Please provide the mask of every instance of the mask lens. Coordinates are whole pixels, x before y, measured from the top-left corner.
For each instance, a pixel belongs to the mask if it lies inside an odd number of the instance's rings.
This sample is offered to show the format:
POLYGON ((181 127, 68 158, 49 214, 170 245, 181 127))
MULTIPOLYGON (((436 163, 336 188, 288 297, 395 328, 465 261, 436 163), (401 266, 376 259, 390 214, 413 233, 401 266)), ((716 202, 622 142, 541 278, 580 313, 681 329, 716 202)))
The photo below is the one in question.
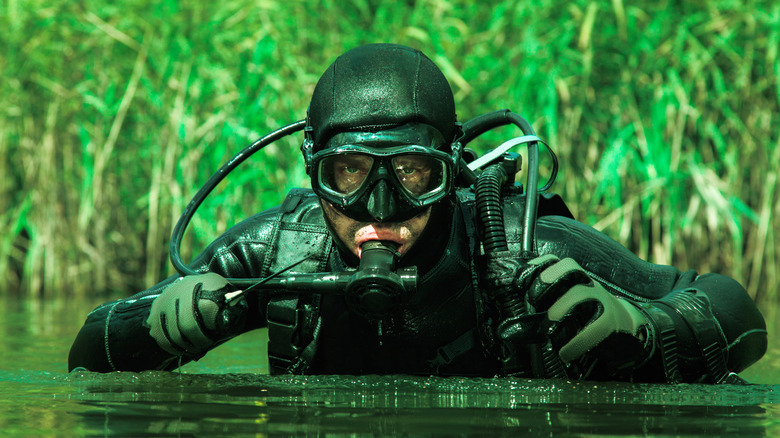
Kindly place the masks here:
POLYGON ((392 162, 393 169, 402 188, 406 190, 408 194, 416 198, 423 198, 431 194, 437 193, 443 189, 446 179, 446 166, 442 160, 426 156, 413 154, 407 154, 393 157, 392 162))
POLYGON ((321 185, 326 189, 337 194, 344 196, 348 196, 356 192, 365 182, 370 172, 373 165, 373 158, 367 155, 361 154, 343 154, 324 158, 320 163, 319 176, 321 185))

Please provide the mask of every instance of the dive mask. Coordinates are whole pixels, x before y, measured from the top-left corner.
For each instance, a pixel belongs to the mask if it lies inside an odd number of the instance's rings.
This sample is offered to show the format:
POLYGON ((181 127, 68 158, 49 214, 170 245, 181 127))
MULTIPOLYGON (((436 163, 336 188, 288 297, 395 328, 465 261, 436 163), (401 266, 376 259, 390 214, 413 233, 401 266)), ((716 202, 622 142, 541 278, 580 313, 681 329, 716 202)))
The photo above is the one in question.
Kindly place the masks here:
POLYGON ((328 142, 329 147, 314 154, 311 161, 312 188, 318 196, 332 204, 348 217, 361 222, 388 221, 404 221, 421 213, 426 208, 452 191, 456 158, 449 153, 435 149, 436 143, 443 144, 440 138, 433 140, 432 136, 420 135, 419 128, 427 125, 417 125, 415 132, 387 130, 376 133, 340 133, 328 142))

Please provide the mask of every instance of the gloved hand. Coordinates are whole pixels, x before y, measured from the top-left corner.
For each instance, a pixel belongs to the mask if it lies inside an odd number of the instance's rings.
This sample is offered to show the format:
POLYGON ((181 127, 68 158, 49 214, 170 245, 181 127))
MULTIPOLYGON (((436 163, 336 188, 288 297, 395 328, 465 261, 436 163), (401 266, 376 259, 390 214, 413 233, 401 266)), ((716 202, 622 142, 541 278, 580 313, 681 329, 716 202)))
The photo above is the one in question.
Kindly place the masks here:
POLYGON ((160 295, 153 301, 147 323, 150 327, 150 334, 162 349, 177 356, 200 357, 218 342, 228 337, 241 327, 246 317, 247 304, 243 297, 230 303, 226 303, 225 294, 230 291, 225 287, 229 284, 223 277, 214 273, 181 277, 166 287, 160 295))
POLYGON ((516 253, 509 251, 499 251, 486 255, 484 263, 485 271, 481 277, 485 279, 483 287, 491 293, 497 299, 503 319, 527 312, 524 297, 525 291, 529 289, 532 283, 538 276, 540 272, 552 262, 558 261, 558 258, 552 255, 543 255, 526 262, 520 259, 516 253))
POLYGON ((529 377, 554 377, 547 374, 547 370, 537 369, 532 365, 528 349, 548 343, 546 317, 546 312, 537 313, 528 307, 525 295, 542 270, 559 259, 551 255, 544 255, 526 262, 518 257, 516 253, 509 251, 487 253, 485 260, 485 272, 481 277, 485 280, 482 286, 494 299, 499 311, 498 323, 495 334, 499 343, 503 374, 508 375, 520 374, 529 377))
POLYGON ((604 377, 610 377, 621 370, 636 365, 647 357, 651 345, 649 337, 649 320, 634 304, 609 292, 600 284, 590 279, 586 272, 571 258, 560 260, 548 260, 545 267, 531 285, 526 297, 528 304, 538 312, 546 311, 549 324, 548 334, 562 361, 568 365, 567 373, 572 377, 585 378, 591 376, 595 363, 599 362, 598 372, 604 377))

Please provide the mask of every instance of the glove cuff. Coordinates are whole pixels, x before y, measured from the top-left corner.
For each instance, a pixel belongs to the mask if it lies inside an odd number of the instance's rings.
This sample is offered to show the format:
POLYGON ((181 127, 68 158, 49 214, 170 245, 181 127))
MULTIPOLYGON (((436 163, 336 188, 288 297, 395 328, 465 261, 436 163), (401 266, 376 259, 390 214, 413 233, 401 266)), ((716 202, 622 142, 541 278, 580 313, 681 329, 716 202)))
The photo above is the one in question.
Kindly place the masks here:
POLYGON ((664 374, 664 380, 668 383, 678 383, 683 381, 678 366, 678 342, 675 329, 674 322, 670 316, 662 310, 649 304, 645 304, 640 308, 650 322, 649 331, 651 350, 645 363, 639 367, 643 367, 655 359, 659 361, 664 374))
POLYGON ((654 326, 656 333, 656 345, 661 355, 661 361, 667 382, 674 383, 685 381, 716 383, 737 383, 742 380, 727 368, 728 347, 725 336, 711 309, 709 298, 705 294, 693 289, 673 292, 659 300, 650 302, 643 307, 654 326), (692 353, 693 357, 680 355, 683 351, 692 353), (704 376, 696 372, 702 368, 707 371, 704 376), (683 343, 682 339, 691 340, 683 343))

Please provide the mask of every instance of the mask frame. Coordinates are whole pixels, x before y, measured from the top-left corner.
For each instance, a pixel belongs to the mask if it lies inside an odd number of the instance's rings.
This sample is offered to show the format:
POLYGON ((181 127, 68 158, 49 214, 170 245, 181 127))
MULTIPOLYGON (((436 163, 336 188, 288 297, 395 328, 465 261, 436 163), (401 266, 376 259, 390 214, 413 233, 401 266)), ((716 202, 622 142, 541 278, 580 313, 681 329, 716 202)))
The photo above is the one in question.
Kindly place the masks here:
POLYGON ((420 213, 427 207, 439 201, 453 191, 456 163, 452 156, 445 152, 420 145, 407 145, 378 148, 357 144, 348 144, 320 151, 312 157, 311 180, 312 188, 318 196, 333 205, 348 217, 360 221, 391 220, 395 221, 408 219, 420 213), (404 159, 414 160, 414 156, 428 161, 430 171, 428 178, 434 179, 434 185, 426 188, 425 192, 416 196, 399 175, 399 162, 404 159), (355 189, 345 193, 340 191, 334 186, 338 177, 332 176, 339 169, 329 169, 330 166, 338 166, 339 158, 343 158, 345 164, 351 160, 368 165, 368 169, 355 189))

